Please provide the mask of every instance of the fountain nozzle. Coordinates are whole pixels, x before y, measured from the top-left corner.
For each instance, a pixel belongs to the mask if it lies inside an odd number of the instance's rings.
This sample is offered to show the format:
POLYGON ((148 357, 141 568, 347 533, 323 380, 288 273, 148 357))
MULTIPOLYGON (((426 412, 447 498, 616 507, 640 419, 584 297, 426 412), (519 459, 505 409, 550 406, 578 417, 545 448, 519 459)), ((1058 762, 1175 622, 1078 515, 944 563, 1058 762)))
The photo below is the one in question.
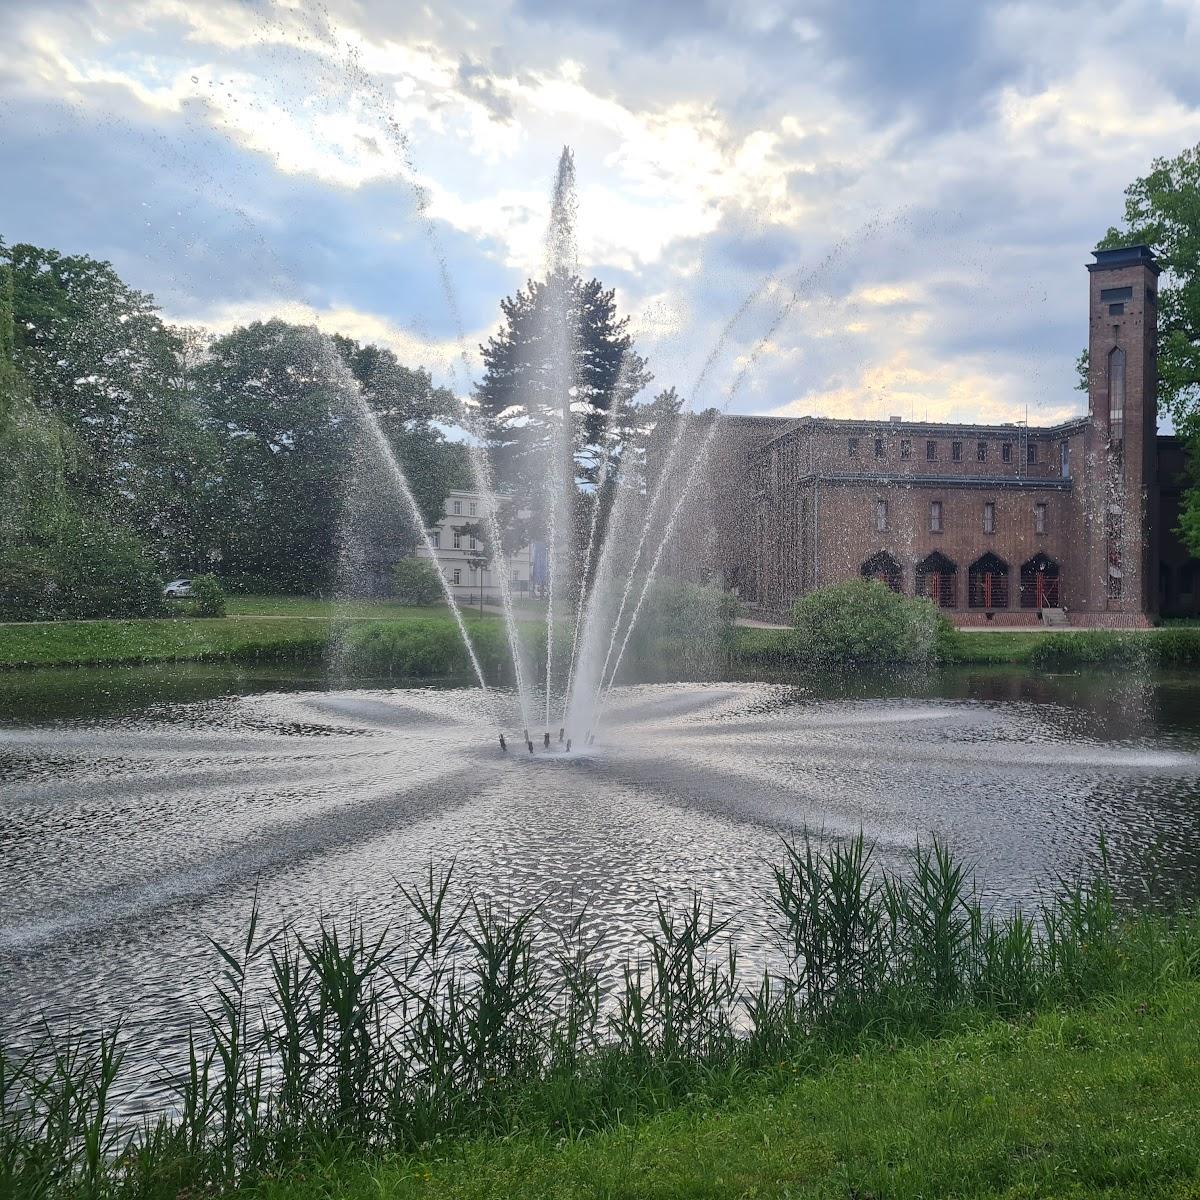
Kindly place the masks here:
POLYGON ((566 743, 566 751, 569 753, 571 750, 572 742, 570 738, 567 738, 566 743))
POLYGON ((506 752, 507 748, 506 741, 502 732, 499 736, 499 741, 502 752, 506 752))
POLYGON ((532 755, 534 754, 534 749, 532 741, 533 740, 527 739, 527 746, 529 754, 532 755))
POLYGON ((544 748, 549 749, 550 745, 550 734, 548 730, 544 735, 544 743, 543 741, 544 748))
POLYGON ((560 744, 564 741, 565 728, 561 727, 558 734, 558 741, 560 744))

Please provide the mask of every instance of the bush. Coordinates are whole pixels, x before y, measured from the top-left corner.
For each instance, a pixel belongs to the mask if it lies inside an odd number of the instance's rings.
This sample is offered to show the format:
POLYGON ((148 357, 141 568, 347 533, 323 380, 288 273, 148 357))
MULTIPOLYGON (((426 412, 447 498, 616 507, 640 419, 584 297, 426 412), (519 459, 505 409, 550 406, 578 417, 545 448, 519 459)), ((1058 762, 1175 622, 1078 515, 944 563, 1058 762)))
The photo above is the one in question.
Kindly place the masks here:
POLYGON ((893 665, 918 665, 936 662, 950 625, 928 599, 903 597, 876 580, 858 579, 820 589, 803 597, 793 608, 793 623, 796 632, 795 649, 798 656, 808 662, 838 666, 893 665))
POLYGON ((226 597, 221 585, 215 575, 203 574, 192 578, 191 595, 195 615, 201 617, 224 617, 226 613, 226 597))
POLYGON ((393 577, 396 597, 402 604, 428 606, 440 603, 444 600, 444 592, 440 574, 436 566, 427 560, 415 558, 405 558, 396 563, 393 572, 393 577))
MULTIPOLYGON (((360 622, 348 630, 343 647, 343 664, 356 671, 414 678, 440 677, 472 674, 472 667, 458 627, 452 619, 433 618, 425 619, 406 618, 396 621, 360 622)), ((485 675, 492 680, 504 678, 510 669, 510 657, 505 631, 500 622, 481 620, 467 623, 471 641, 485 675)))
POLYGON ((134 536, 97 521, 81 521, 69 527, 55 544, 37 547, 14 547, 0 554, 0 616, 18 620, 156 616, 162 614, 161 580, 152 561, 134 536))
POLYGON ((707 671, 719 665, 730 648, 739 605, 735 596, 716 588, 662 578, 654 583, 647 597, 632 638, 631 653, 644 665, 651 659, 675 669, 707 671))

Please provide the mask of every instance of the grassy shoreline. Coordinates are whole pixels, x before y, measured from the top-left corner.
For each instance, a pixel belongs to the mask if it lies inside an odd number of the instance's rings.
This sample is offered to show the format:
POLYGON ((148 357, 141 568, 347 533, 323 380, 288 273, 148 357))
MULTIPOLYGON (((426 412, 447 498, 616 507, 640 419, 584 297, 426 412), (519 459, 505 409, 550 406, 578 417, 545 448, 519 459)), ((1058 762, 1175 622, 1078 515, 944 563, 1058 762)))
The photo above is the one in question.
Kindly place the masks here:
MULTIPOLYGON (((348 667, 418 677, 462 675, 470 670, 453 618, 441 607, 414 608, 387 601, 358 601, 343 605, 308 597, 231 597, 226 618, 174 617, 147 619, 38 622, 0 625, 0 671, 47 667, 149 664, 175 662, 323 662, 338 648, 349 649, 348 667)), ((1148 631, 1126 632, 1090 630, 1065 633, 951 630, 940 640, 938 651, 939 665, 1017 665, 1052 670, 1080 667, 1200 666, 1200 628, 1168 627, 1148 631)), ((730 670, 808 669, 794 632, 789 629, 736 627, 723 654, 730 670)), ((463 614, 489 677, 500 678, 507 658, 500 617, 465 609, 463 614)), ((521 621, 530 638, 543 619, 539 616, 521 621)), ((659 656, 668 666, 674 654, 669 645, 659 656)))
POLYGON ((928 1177, 940 1178, 941 1194, 1036 1195, 1038 1182, 1074 1182, 1084 1168, 1113 1193, 1153 1195, 1164 1180, 1200 1182, 1200 1059, 1194 1033, 1200 1002, 1200 913, 1120 915, 1105 876, 1060 886, 1029 914, 985 906, 970 869, 937 843, 913 850, 905 869, 880 868, 863 839, 786 842, 761 900, 773 915, 779 963, 765 976, 739 968, 736 934, 698 894, 671 904, 654 897, 636 952, 616 962, 580 912, 551 921, 538 905, 511 911, 435 872, 402 893, 409 916, 372 933, 360 917, 322 918, 311 933, 260 929, 252 916, 241 945, 222 948, 223 972, 186 1041, 188 1066, 171 1074, 172 1111, 138 1128, 115 1120, 110 1103, 126 1079, 120 1034, 45 1034, 40 1045, 0 1056, 0 1195, 145 1200, 242 1190, 266 1197, 401 1195, 558 1195, 566 1163, 571 1195, 815 1195, 917 1195, 928 1177))
POLYGON ((304 1161, 237 1194, 266 1200, 374 1200, 378 1196, 486 1200, 620 1196, 673 1197, 888 1197, 894 1200, 932 1200, 937 1197, 1115 1196, 1200 1197, 1200 1057, 1194 1031, 1200 1023, 1200 985, 1177 984, 1126 993, 1079 1011, 1055 1010, 1022 1020, 992 1021, 941 1038, 898 1046, 871 1046, 807 1075, 791 1062, 735 1083, 719 1098, 701 1095, 655 1116, 576 1137, 522 1135, 482 1139, 418 1155, 304 1161))

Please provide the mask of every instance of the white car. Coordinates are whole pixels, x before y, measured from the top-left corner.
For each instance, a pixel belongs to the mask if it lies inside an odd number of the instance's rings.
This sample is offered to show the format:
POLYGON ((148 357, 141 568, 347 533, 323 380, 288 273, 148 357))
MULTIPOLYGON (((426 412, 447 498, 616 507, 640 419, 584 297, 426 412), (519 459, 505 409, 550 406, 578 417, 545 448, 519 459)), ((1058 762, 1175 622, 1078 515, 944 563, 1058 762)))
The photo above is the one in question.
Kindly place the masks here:
POLYGON ((163 588, 163 596, 170 598, 184 598, 190 596, 192 588, 191 579, 187 578, 182 578, 170 582, 163 588))

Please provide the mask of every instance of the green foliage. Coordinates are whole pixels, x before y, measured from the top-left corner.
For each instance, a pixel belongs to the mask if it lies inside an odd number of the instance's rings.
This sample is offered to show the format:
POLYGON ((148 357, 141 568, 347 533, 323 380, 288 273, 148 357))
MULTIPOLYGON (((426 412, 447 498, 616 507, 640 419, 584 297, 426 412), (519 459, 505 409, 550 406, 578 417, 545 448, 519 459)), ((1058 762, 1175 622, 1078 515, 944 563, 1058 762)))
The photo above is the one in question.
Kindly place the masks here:
POLYGON ((1158 293, 1159 342, 1157 365, 1159 377, 1159 403, 1174 419, 1178 429, 1192 432, 1200 421, 1200 211, 1200 144, 1172 158, 1154 159, 1149 174, 1134 181, 1125 191, 1125 229, 1110 228, 1097 248, 1110 248, 1138 244, 1150 245, 1165 271, 1158 293))
MULTIPOLYGON (((556 473, 544 469, 558 447, 564 403, 569 387, 575 390, 568 400, 574 412, 583 416, 575 422, 572 528, 586 536, 583 499, 578 489, 597 480, 604 449, 604 430, 610 406, 629 411, 632 399, 652 380, 644 359, 634 351, 627 318, 617 318, 614 291, 604 289, 600 282, 557 273, 545 280, 528 282, 527 288, 501 301, 502 329, 482 349, 485 373, 475 393, 486 428, 487 444, 498 484, 522 498, 522 507, 533 515, 523 522, 515 505, 504 513, 510 547, 545 537, 556 473), (572 328, 580 331, 577 339, 570 338, 572 328)), ((609 448, 619 456, 621 446, 609 448)))
POLYGON ((284 620, 273 618, 199 619, 188 616, 174 619, 62 621, 44 624, 16 624, 0 630, 0 669, 101 665, 107 666, 177 662, 223 662, 292 661, 320 664, 327 656, 333 639, 333 624, 327 620, 284 620))
POLYGON ((1030 664, 1043 668, 1078 667, 1140 667, 1144 668, 1200 665, 1200 628, 1165 628, 1146 632, 1121 632, 1097 630, 1045 635, 1038 640, 1029 657, 1030 664))
POLYGON ((1125 193, 1124 229, 1110 228, 1097 248, 1111 248, 1136 244, 1150 245, 1164 270, 1158 292, 1158 402, 1188 446, 1192 480, 1185 496, 1178 534, 1193 553, 1200 553, 1200 329, 1200 144, 1170 158, 1154 159, 1149 173, 1130 184, 1125 193))
POLYGON ((80 450, 71 465, 70 481, 84 509, 102 511, 106 519, 136 532, 164 552, 182 550, 189 534, 185 527, 199 499, 198 487, 211 452, 187 388, 184 335, 163 323, 152 297, 128 287, 108 264, 83 255, 65 255, 24 243, 7 250, 12 277, 15 326, 15 363, 27 382, 31 403, 69 432, 80 450))
MULTIPOLYGON (((188 1036, 189 1069, 176 1080, 168 1114, 146 1124, 118 1125, 105 1100, 124 1081, 121 1036, 46 1035, 19 1053, 0 1051, 0 1185, 6 1194, 142 1198, 231 1192, 238 1185, 270 1191, 281 1172, 320 1173, 320 1158, 349 1161, 402 1154, 436 1152, 439 1168, 452 1169, 470 1138, 527 1135, 559 1150, 578 1134, 619 1124, 627 1141, 631 1119, 681 1105, 702 1114, 709 1099, 793 1086, 796 1075, 831 1066, 853 1127, 872 1117, 847 1079, 862 1055, 886 1055, 888 1078, 906 1088, 911 1066, 893 1057, 902 1044, 1008 1019, 987 1056, 1029 1106, 1028 1062, 1012 1060, 1023 1025, 1045 1010, 1052 1049, 1070 1054, 1068 1094, 1076 1095, 1085 1037, 1109 1035, 1082 1015, 1082 1006, 1119 995, 1128 1021, 1159 1036, 1156 1013, 1133 1009, 1130 993, 1158 1002, 1174 988, 1192 989, 1191 1021, 1173 1021, 1172 1042, 1190 1050, 1200 955, 1200 913, 1120 919, 1105 874, 1052 891, 1035 914, 986 906, 967 866, 938 843, 914 849, 901 869, 885 868, 862 837, 824 843, 805 834, 785 848, 763 916, 775 933, 780 966, 767 976, 744 976, 733 931, 699 895, 652 902, 634 954, 615 965, 581 909, 555 918, 538 906, 516 911, 455 888, 451 874, 430 869, 417 885, 399 888, 406 917, 371 935, 362 917, 320 921, 313 935, 261 930, 254 912, 239 945, 221 948, 221 977, 188 1036)), ((944 1044, 934 1043, 914 1099, 931 1089, 944 1126, 947 1093, 963 1068, 944 1044)), ((1069 1100, 1053 1089, 1045 1108, 1055 1118, 1069 1100)), ((1127 1073, 1122 1071, 1120 1112, 1130 1104, 1127 1073)), ((1140 1146, 1136 1168, 1157 1179, 1140 1146)), ((900 1103, 893 1138, 908 1129, 900 1103)))
POLYGON ((220 582, 214 574, 204 574, 192 577, 191 590, 191 599, 195 615, 205 618, 218 618, 226 616, 226 597, 220 582))
POLYGON ((11 545, 0 550, 0 614, 11 620, 153 616, 162 613, 161 578, 139 542, 128 533, 99 521, 76 520, 65 529, 55 543, 41 546, 11 545))
MULTIPOLYGON (((380 673, 409 678, 465 676, 471 674, 471 665, 457 625, 450 617, 404 621, 370 622, 357 623, 346 632, 343 650, 343 664, 351 670, 373 674, 380 673)), ((509 665, 508 645, 501 622, 492 620, 475 620, 468 623, 468 632, 477 656, 486 675, 497 680, 505 678, 509 665)))
POLYGON ((428 606, 442 603, 445 597, 440 573, 436 565, 425 559, 405 558, 396 563, 393 572, 395 597, 403 604, 428 606))
MULTIPOLYGON (((449 489, 472 487, 465 447, 447 441, 442 428, 459 420, 459 402, 448 389, 434 386, 428 372, 402 366, 391 351, 335 335, 332 341, 391 450, 403 470, 426 526, 440 518, 449 489)), ((356 545, 386 544, 395 552, 408 553, 418 545, 419 532, 395 486, 379 487, 388 470, 371 430, 361 422, 355 431, 353 448, 361 469, 350 473, 341 516, 343 533, 356 545)))
POLYGON ((876 580, 858 579, 816 590, 800 599, 793 608, 796 653, 805 661, 830 666, 918 665, 934 662, 949 625, 929 600, 902 596, 876 580))
POLYGON ((629 657, 642 668, 667 669, 685 674, 715 671, 724 663, 733 640, 734 626, 739 610, 738 598, 719 589, 677 580, 661 578, 654 581, 631 639, 629 657))

